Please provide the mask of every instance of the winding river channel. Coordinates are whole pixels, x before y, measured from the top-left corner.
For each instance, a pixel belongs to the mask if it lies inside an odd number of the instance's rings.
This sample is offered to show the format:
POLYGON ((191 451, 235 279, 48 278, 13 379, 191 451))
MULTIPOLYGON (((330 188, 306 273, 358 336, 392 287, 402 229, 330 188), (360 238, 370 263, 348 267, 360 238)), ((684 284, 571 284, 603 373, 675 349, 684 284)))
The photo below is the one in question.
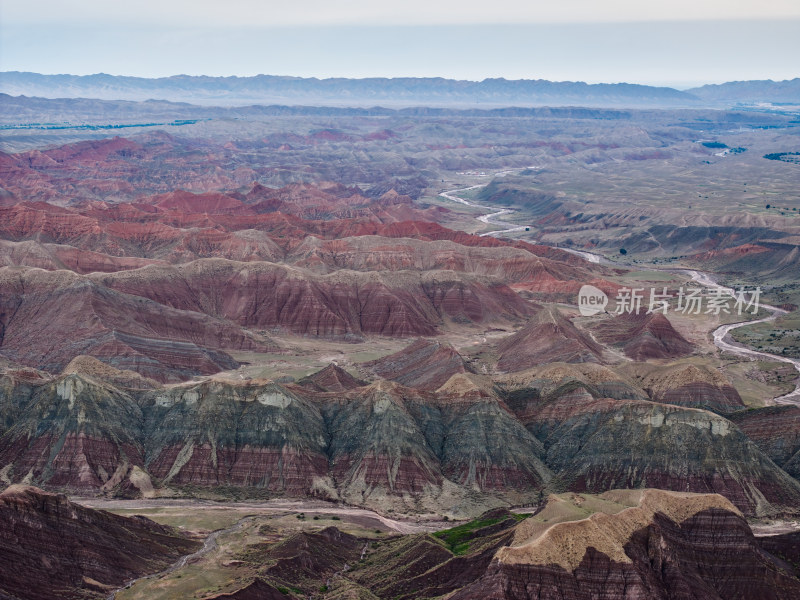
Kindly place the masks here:
MULTIPOLYGON (((719 326, 713 332, 713 343, 722 351, 755 360, 764 360, 777 361, 791 364, 800 376, 800 360, 775 354, 754 350, 734 341, 729 332, 740 327, 774 320, 788 311, 770 305, 758 304, 770 314, 762 319, 731 323, 719 326)), ((458 196, 459 193, 485 187, 486 183, 443 192, 439 195, 448 200, 468 206, 493 211, 476 217, 481 223, 506 228, 478 234, 482 236, 498 236, 528 230, 528 226, 515 226, 497 219, 516 211, 509 209, 496 210, 492 207, 474 203, 458 196)), ((654 268, 660 270, 688 275, 694 281, 708 289, 717 290, 734 298, 736 297, 735 291, 716 282, 712 274, 695 270, 684 269, 654 268)), ((609 261, 601 255, 584 251, 563 249, 578 255, 595 264, 605 263, 634 268, 641 267, 630 264, 609 261)), ((792 404, 800 406, 800 377, 799 377, 794 390, 788 393, 772 399, 773 404, 792 404)), ((501 176, 513 171, 501 171, 494 175, 501 176)))

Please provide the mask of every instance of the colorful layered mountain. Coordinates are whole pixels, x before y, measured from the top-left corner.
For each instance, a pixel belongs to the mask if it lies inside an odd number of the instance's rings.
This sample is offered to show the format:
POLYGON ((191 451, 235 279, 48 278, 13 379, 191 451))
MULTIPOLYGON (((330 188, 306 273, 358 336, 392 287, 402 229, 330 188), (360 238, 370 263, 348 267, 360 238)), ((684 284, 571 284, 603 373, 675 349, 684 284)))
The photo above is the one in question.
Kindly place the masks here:
POLYGON ((86 493, 100 491, 125 496, 149 496, 178 491, 206 496, 215 489, 237 489, 240 496, 318 497, 406 512, 449 510, 454 515, 471 515, 494 506, 535 500, 545 489, 600 492, 615 487, 645 487, 722 493, 746 514, 766 515, 791 510, 800 503, 800 485, 770 459, 781 460, 788 471, 795 453, 787 428, 771 447, 757 428, 752 431, 761 451, 735 424, 712 412, 649 401, 643 390, 609 368, 591 363, 559 363, 513 374, 497 384, 485 376, 457 372, 435 391, 416 390, 382 378, 369 385, 357 385, 330 367, 321 384, 281 385, 265 380, 236 381, 224 379, 154 388, 119 388, 88 375, 72 373, 50 379, 24 379, 10 371, 0 379, 0 411, 5 429, 0 431, 0 457, 3 482, 27 482, 86 493))
POLYGON ((299 380, 297 384, 310 387, 316 391, 325 392, 342 392, 350 390, 366 385, 366 383, 356 378, 348 372, 334 363, 331 364, 317 372, 299 380))
POLYGON ((694 346, 676 331, 666 316, 659 312, 648 313, 644 309, 637 312, 626 312, 598 322, 591 329, 597 340, 605 344, 621 347, 626 356, 638 361, 645 361, 651 359, 664 359, 681 357, 693 353, 694 346))
POLYGON ((6 468, 4 472, 6 481, 31 481, 57 489, 63 488, 84 491, 108 491, 131 486, 130 478, 136 467, 143 467, 144 460, 140 439, 142 420, 142 410, 130 395, 111 386, 79 375, 70 374, 61 376, 47 383, 26 390, 30 394, 11 425, 0 439, 0 461, 6 468))
POLYGON ((711 412, 637 400, 598 399, 584 392, 541 401, 537 407, 527 407, 524 424, 543 442, 546 449, 545 464, 558 475, 552 485, 578 491, 599 492, 616 487, 633 488, 645 487, 722 494, 746 514, 760 514, 794 506, 800 498, 800 484, 779 468, 729 420, 711 412))
POLYGON ((503 340, 496 346, 500 356, 497 366, 499 370, 511 372, 519 371, 550 362, 600 362, 603 350, 601 346, 588 334, 580 330, 554 306, 540 307, 524 327, 514 334, 503 340))
MULTIPOLYGON (((4 312, 0 317, 4 325, 0 347, 6 356, 18 362, 58 373, 77 356, 90 355, 122 370, 131 370, 160 381, 173 381, 233 368, 239 365, 223 349, 269 352, 277 347, 266 336, 253 334, 229 321, 194 311, 179 309, 135 295, 118 292, 89 278, 66 271, 43 271, 39 269, 6 269, 0 269, 0 284, 4 312)), ((147 271, 139 277, 149 276, 147 271)))
POLYGON ((460 600, 509 600, 571 598, 656 598, 687 597, 709 599, 739 597, 768 597, 788 600, 800 593, 800 581, 784 569, 781 560, 762 551, 744 519, 735 507, 719 495, 695 495, 644 489, 639 492, 607 493, 597 500, 574 494, 569 501, 553 497, 541 513, 520 523, 510 545, 500 548, 484 574, 451 596, 460 600))
POLYGON ((435 390, 443 385, 454 375, 468 372, 467 367, 463 358, 449 343, 431 339, 420 338, 398 352, 364 364, 361 368, 384 379, 395 381, 405 386, 431 391, 435 390))
POLYGON ((198 549, 200 544, 181 535, 175 531, 142 517, 128 518, 102 511, 89 509, 69 501, 65 496, 49 493, 30 486, 14 485, 0 493, 0 561, 4 566, 0 571, 0 595, 11 600, 49 600, 54 598, 75 599, 101 599, 130 580, 165 569, 180 557, 198 549))
POLYGON ((307 400, 276 384, 263 382, 232 385, 219 382, 208 382, 189 386, 149 392, 140 399, 145 409, 144 442, 145 468, 158 483, 165 486, 237 486, 299 496, 314 495, 318 486, 322 494, 329 487, 327 448, 329 441, 328 432, 318 407, 307 400))
POLYGON ((648 364, 636 365, 626 365, 620 368, 632 381, 641 386, 654 401, 681 406, 706 409, 722 414, 727 414, 744 409, 744 404, 739 394, 729 380, 719 371, 700 364, 678 362, 657 367, 648 364))
POLYGON ((738 412, 730 416, 731 420, 761 449, 779 466, 794 477, 800 479, 800 407, 789 405, 780 405, 738 412))

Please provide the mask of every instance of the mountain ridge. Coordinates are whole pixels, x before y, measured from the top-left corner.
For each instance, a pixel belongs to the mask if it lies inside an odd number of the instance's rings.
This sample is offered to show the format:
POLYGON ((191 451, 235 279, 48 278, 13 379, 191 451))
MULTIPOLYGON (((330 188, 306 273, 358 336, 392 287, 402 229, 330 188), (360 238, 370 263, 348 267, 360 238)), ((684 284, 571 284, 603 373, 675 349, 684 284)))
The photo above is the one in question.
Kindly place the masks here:
POLYGON ((129 100, 160 99, 208 104, 214 103, 228 105, 298 101, 353 106, 374 106, 377 101, 395 106, 424 105, 436 106, 464 104, 468 105, 503 106, 515 105, 534 106, 574 104, 584 102, 594 106, 697 106, 699 100, 691 94, 670 88, 627 83, 556 82, 545 80, 508 80, 501 78, 472 81, 441 78, 367 78, 361 79, 331 78, 323 79, 268 75, 220 77, 179 75, 160 78, 117 76, 101 73, 90 75, 46 75, 27 72, 7 71, 0 73, 0 91, 14 94, 72 97, 88 96, 100 99, 129 100))
POLYGON ((152 78, 97 73, 88 75, 50 74, 4 70, 0 75, 0 92, 12 95, 40 96, 48 98, 91 98, 107 100, 192 102, 199 105, 239 106, 262 104, 304 103, 332 106, 374 107, 379 103, 386 106, 458 106, 509 107, 562 106, 631 107, 728 107, 739 104, 800 102, 800 78, 780 81, 766 80, 751 80, 709 84, 683 90, 667 87, 623 82, 611 83, 588 83, 580 81, 554 81, 542 79, 524 79, 486 78, 480 81, 431 77, 310 78, 261 74, 253 76, 197 76, 181 74, 166 77, 152 78))

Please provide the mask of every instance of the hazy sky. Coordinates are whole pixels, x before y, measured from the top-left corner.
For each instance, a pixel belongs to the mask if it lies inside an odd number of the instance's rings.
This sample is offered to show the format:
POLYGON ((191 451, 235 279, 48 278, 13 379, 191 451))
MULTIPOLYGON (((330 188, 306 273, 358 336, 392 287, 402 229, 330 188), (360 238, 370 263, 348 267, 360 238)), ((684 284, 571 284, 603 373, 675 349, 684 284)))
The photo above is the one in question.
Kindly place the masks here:
POLYGON ((517 1, 397 0, 390 2, 359 0, 295 0, 276 2, 260 0, 140 0, 131 3, 106 0, 0 0, 0 70, 85 74, 100 72, 153 77, 175 74, 252 75, 260 73, 306 76, 438 76, 472 79, 494 77, 617 82, 622 81, 682 86, 740 79, 786 79, 800 76, 800 0, 583 0, 517 1))

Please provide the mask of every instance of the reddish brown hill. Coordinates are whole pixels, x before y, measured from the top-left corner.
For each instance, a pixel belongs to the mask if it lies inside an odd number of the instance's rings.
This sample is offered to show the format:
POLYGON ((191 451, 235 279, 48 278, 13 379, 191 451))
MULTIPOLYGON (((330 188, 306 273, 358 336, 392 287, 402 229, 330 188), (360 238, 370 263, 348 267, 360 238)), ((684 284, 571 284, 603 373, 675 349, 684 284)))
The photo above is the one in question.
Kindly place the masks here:
POLYGON ((516 333, 500 342, 497 347, 500 357, 498 368, 504 371, 520 371, 538 365, 551 362, 599 362, 602 354, 602 347, 592 340, 590 336, 576 328, 574 324, 554 307, 542 307, 525 326, 516 333))
POLYGON ((744 411, 731 415, 731 420, 737 424, 743 432, 759 446, 774 462, 796 478, 800 479, 800 407, 784 405, 744 411))
POLYGON ((441 387, 455 374, 468 372, 462 356, 450 344, 430 339, 418 339, 410 345, 398 352, 371 362, 364 363, 363 367, 373 373, 383 378, 395 381, 405 386, 432 391, 441 387))
POLYGON ((676 363, 657 367, 650 365, 627 365, 623 368, 633 380, 645 390, 652 400, 682 406, 707 409, 722 414, 732 413, 744 409, 744 404, 739 394, 728 379, 717 370, 688 363, 676 363))
POLYGON ((450 323, 494 323, 527 317, 530 306, 497 279, 443 271, 362 273, 345 270, 321 276, 284 265, 262 262, 236 262, 217 259, 197 261, 176 267, 154 264, 144 268, 86 276, 68 272, 31 269, 0 268, 2 303, 0 349, 11 360, 59 373, 76 355, 91 355, 122 369, 130 369, 163 382, 235 367, 236 363, 223 350, 271 351, 273 342, 242 327, 355 341, 371 334, 404 337, 435 334, 450 323))
POLYGON ((702 269, 734 276, 742 280, 752 280, 773 285, 779 281, 795 282, 800 276, 800 246, 798 238, 795 236, 771 241, 767 239, 754 243, 748 243, 719 250, 714 250, 689 256, 686 260, 702 269))
POLYGON ((221 594, 208 597, 208 600, 287 600, 287 595, 268 583, 260 579, 255 579, 242 588, 234 592, 221 594))
POLYGON ((506 246, 465 246, 450 240, 427 241, 409 238, 388 238, 384 236, 365 235, 327 240, 309 236, 289 252, 285 259, 288 263, 324 272, 343 268, 362 271, 403 270, 448 270, 496 277, 507 283, 523 282, 532 290, 543 276, 563 286, 570 282, 594 276, 585 268, 537 256, 528 250, 506 246))
POLYGON ((145 574, 162 570, 180 557, 197 549, 200 544, 183 538, 170 529, 142 517, 126 518, 103 511, 91 510, 70 502, 65 496, 52 494, 28 486, 11 486, 0 494, 0 561, 4 566, 0 571, 0 595, 4 598, 34 600, 105 598, 111 590, 121 587, 125 582, 145 574))
POLYGON ((234 189, 243 183, 256 179, 256 174, 251 170, 231 173, 220 167, 221 153, 189 146, 179 149, 181 142, 163 133, 155 133, 135 141, 119 137, 79 142, 41 151, 35 150, 9 155, 5 172, 4 187, 17 198, 31 198, 61 202, 77 197, 95 199, 111 196, 133 199, 145 190, 152 192, 194 186, 198 189, 234 189), (173 154, 176 150, 180 153, 179 159, 173 154), (245 181, 236 181, 243 176, 245 181), (165 184, 172 187, 164 190, 165 184))
MULTIPOLYGON (((780 560, 763 552, 741 514, 720 496, 670 493, 645 489, 638 504, 613 514, 596 513, 589 518, 546 524, 530 519, 517 526, 515 539, 511 546, 500 548, 483 575, 449 597, 460 600, 555 600, 568 597, 576 600, 638 598, 693 598, 705 600, 724 598, 772 598, 776 600, 789 600, 800 595, 800 581, 784 569, 780 560)), ((565 508, 556 507, 548 513, 558 522, 565 508)), ((589 500, 578 496, 575 501, 589 500)))
POLYGON ((226 319, 243 326, 307 335, 350 339, 367 333, 402 337, 436 334, 443 319, 481 323, 522 317, 529 313, 528 304, 507 287, 490 278, 447 272, 403 272, 363 273, 344 271, 318 276, 291 267, 263 262, 241 263, 218 259, 198 261, 175 267, 155 267, 106 275, 95 274, 92 280, 119 291, 144 297, 178 309, 195 311, 226 319))
POLYGON ((75 211, 54 206, 43 202, 31 203, 26 202, 0 209, 0 236, 7 240, 18 241, 33 239, 41 242, 68 243, 89 248, 98 242, 102 234, 102 229, 96 219, 82 215, 75 211))
POLYGON ((269 351, 275 347, 267 338, 255 336, 231 323, 199 313, 175 309, 155 302, 111 290, 88 279, 66 271, 19 270, 3 268, 0 272, 3 331, 0 346, 5 355, 18 362, 58 373, 77 355, 91 355, 121 369, 129 369, 161 381, 174 380, 236 367, 237 363, 221 348, 269 351))
POLYGON ((341 392, 351 390, 366 385, 366 383, 354 377, 349 373, 334 363, 331 364, 319 371, 302 379, 297 383, 322 392, 341 392))
POLYGON ((67 268, 82 273, 130 269, 156 262, 183 263, 202 258, 217 257, 240 261, 281 261, 323 272, 344 268, 360 270, 406 269, 423 270, 443 269, 495 276, 529 291, 553 295, 573 293, 577 281, 593 281, 605 289, 610 285, 596 277, 605 270, 558 250, 520 242, 513 243, 453 231, 432 223, 417 220, 426 216, 406 198, 389 194, 376 201, 355 195, 353 190, 323 185, 319 188, 304 186, 258 192, 257 197, 272 194, 280 198, 282 212, 258 214, 236 194, 174 192, 138 201, 135 205, 88 202, 66 209, 42 203, 24 203, 0 209, 0 238, 8 241, 0 247, 0 261, 8 265, 33 266, 49 269, 67 268), (304 219, 287 213, 303 214, 302 206, 315 207, 315 220, 304 219), (355 215, 338 212, 333 203, 350 213, 355 205, 369 208, 367 213, 355 215))
POLYGON ((628 357, 638 361, 653 359, 678 358, 692 353, 695 347, 676 331, 666 316, 660 313, 647 313, 644 309, 637 312, 627 312, 599 322, 591 328, 598 340, 606 344, 620 346, 628 357))
POLYGON ((80 250, 72 246, 55 244, 44 244, 34 241, 15 242, 5 241, 0 241, 0 266, 18 266, 33 267, 48 270, 66 269, 82 274, 94 272, 113 272, 137 268, 162 262, 158 260, 134 257, 118 257, 103 253, 86 250, 80 250))
POLYGON ((191 193, 183 190, 176 191, 151 197, 148 201, 160 209, 168 211, 172 210, 191 214, 196 213, 227 214, 251 214, 255 212, 250 209, 239 199, 220 193, 211 192, 198 194, 191 193))

